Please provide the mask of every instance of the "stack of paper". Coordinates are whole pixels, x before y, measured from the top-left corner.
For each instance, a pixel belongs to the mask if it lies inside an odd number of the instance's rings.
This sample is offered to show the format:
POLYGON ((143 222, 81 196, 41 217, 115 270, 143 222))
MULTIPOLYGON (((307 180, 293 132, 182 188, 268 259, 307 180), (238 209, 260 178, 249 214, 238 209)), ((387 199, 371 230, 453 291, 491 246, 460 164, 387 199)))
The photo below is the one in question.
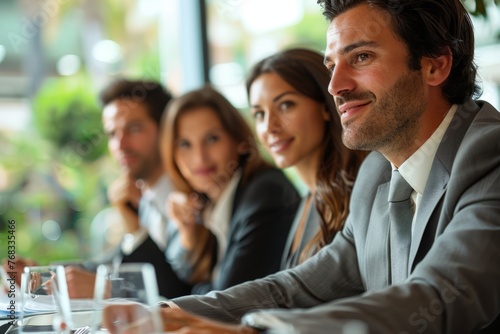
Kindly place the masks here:
MULTIPOLYGON (((28 297, 24 309, 24 314, 34 314, 50 313, 58 311, 51 295, 38 295, 34 298, 28 297)), ((15 309, 15 313, 16 317, 20 315, 21 304, 19 299, 14 300, 10 298, 5 294, 1 292, 0 297, 0 317, 6 319, 12 314, 11 310, 15 309)), ((91 299, 71 299, 70 301, 71 311, 85 311, 94 309, 94 301, 91 299)))

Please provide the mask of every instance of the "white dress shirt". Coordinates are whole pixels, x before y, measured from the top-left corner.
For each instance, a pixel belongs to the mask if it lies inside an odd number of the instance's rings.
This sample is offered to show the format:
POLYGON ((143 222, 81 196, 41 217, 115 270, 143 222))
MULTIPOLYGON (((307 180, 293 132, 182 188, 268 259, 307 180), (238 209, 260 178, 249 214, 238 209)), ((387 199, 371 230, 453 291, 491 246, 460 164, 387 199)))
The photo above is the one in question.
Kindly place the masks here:
POLYGON ((141 226, 136 232, 127 235, 123 238, 121 246, 122 252, 126 255, 130 254, 142 244, 147 237, 149 235, 161 250, 166 250, 167 242, 169 238, 168 217, 166 211, 166 204, 167 198, 173 187, 168 177, 164 174, 152 187, 149 187, 144 190, 139 203, 139 222, 141 226))
MULTIPOLYGON (((457 109, 457 105, 453 105, 448 112, 439 126, 424 144, 415 152, 399 167, 399 171, 402 176, 414 190, 411 196, 414 210, 417 213, 428 179, 435 155, 445 133, 448 128, 457 109)), ((412 235, 414 230, 416 215, 414 215, 412 223, 412 235)), ((395 169, 393 164, 393 169, 395 169)))

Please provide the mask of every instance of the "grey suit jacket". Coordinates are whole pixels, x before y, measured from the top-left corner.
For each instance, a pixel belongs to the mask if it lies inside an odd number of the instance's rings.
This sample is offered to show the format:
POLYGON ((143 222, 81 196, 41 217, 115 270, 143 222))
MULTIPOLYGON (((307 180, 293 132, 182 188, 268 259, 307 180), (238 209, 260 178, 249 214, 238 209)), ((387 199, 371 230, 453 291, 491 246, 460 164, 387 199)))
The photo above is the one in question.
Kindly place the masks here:
POLYGON ((368 157, 359 173, 352 195, 350 215, 342 232, 337 235, 333 242, 308 261, 295 268, 221 292, 214 292, 204 297, 174 300, 181 308, 220 320, 236 322, 246 313, 261 309, 268 310, 250 314, 249 319, 272 328, 272 319, 289 324, 299 333, 335 332, 346 320, 359 319, 369 326, 370 333, 451 333, 500 332, 488 325, 500 314, 500 113, 487 103, 470 101, 458 109, 438 149, 416 218, 410 257, 411 274, 403 284, 388 286, 387 220, 375 221, 370 218, 374 210, 387 211, 387 192, 391 169, 389 164, 379 153, 373 153, 368 157))

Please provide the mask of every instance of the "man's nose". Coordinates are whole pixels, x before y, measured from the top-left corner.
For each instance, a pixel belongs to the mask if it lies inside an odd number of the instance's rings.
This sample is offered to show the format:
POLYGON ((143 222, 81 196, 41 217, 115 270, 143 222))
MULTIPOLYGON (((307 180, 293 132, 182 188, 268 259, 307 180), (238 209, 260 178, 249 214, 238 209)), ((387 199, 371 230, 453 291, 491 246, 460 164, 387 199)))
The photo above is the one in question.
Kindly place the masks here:
POLYGON ((354 90, 356 85, 354 78, 353 80, 352 70, 348 64, 340 63, 336 65, 331 74, 331 78, 328 86, 328 90, 331 95, 335 97, 343 95, 343 93, 354 90))

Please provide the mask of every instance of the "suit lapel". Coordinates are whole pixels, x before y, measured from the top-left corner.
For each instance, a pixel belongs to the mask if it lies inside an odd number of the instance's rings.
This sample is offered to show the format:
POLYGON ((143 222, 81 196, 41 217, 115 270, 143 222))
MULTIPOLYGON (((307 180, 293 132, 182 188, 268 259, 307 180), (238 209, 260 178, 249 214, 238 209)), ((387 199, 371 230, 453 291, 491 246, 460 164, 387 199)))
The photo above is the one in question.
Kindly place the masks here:
POLYGON ((459 106, 448 128, 445 133, 437 151, 433 163, 416 217, 412 239, 409 258, 409 273, 414 266, 414 261, 420 246, 426 229, 429 224, 438 225, 438 215, 432 215, 432 214, 440 200, 445 194, 454 159, 464 136, 467 131, 479 108, 473 101, 466 102, 466 104, 459 106))
POLYGON ((449 178, 449 172, 443 165, 439 159, 435 159, 427 183, 416 217, 412 238, 408 263, 409 265, 408 272, 411 273, 411 269, 416 255, 422 240, 423 235, 427 225, 430 221, 431 215, 442 196, 445 193, 449 178))

